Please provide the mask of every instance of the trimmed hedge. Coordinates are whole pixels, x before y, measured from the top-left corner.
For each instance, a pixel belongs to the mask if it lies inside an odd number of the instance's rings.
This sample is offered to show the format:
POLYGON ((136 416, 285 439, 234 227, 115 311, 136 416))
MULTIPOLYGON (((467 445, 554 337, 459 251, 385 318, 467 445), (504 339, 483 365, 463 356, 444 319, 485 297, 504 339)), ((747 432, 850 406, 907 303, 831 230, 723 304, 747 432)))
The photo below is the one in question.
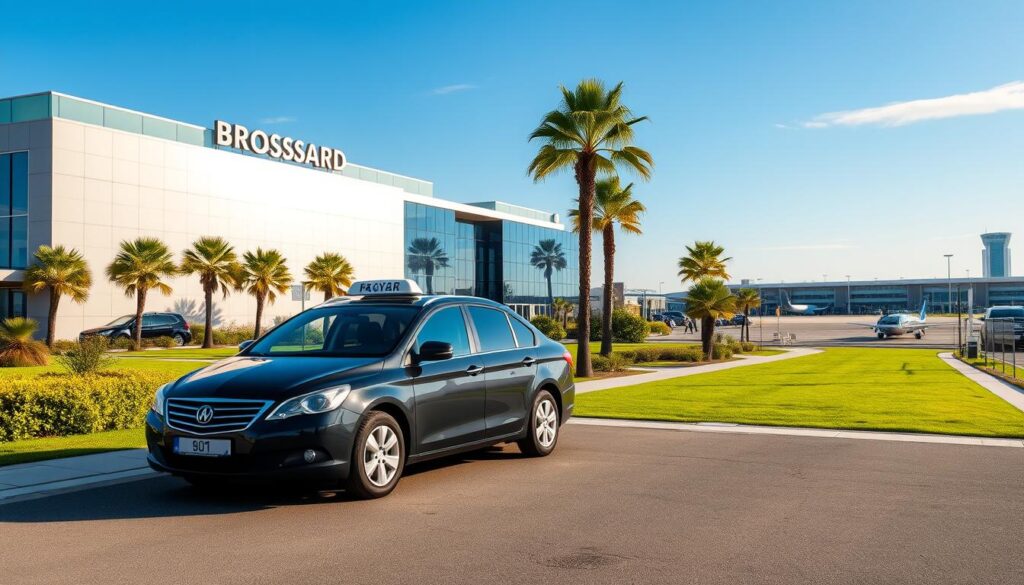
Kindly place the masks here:
POLYGON ((566 337, 566 331, 558 321, 550 317, 543 315, 537 315, 530 321, 539 331, 552 340, 559 341, 566 337))
MULTIPOLYGON (((254 325, 230 325, 214 326, 213 335, 213 341, 214 345, 225 346, 235 346, 243 341, 253 339, 254 325)), ((190 323, 189 325, 192 336, 192 344, 198 345, 203 342, 205 331, 205 325, 201 323, 190 323)))
POLYGON ((621 354, 613 352, 610 356, 606 357, 598 355, 592 357, 592 366, 595 371, 608 372, 618 372, 626 370, 633 363, 632 360, 621 354))
POLYGON ((654 335, 667 335, 671 334, 671 329, 666 323, 659 321, 651 321, 647 323, 649 334, 654 335))
POLYGON ((629 343, 642 343, 646 338, 649 331, 647 321, 638 315, 623 309, 619 309, 612 312, 612 329, 614 342, 629 343))
POLYGON ((110 430, 137 428, 142 425, 157 387, 168 381, 168 376, 149 372, 111 372, 81 376, 53 374, 24 378, 14 377, 5 379, 0 392, 0 441, 10 441, 30 438, 84 434, 110 430))
POLYGON ((703 361, 704 355, 700 347, 696 346, 676 348, 668 347, 664 348, 654 347, 644 347, 621 351, 623 356, 637 363, 645 363, 663 361, 686 362, 696 362, 703 361))

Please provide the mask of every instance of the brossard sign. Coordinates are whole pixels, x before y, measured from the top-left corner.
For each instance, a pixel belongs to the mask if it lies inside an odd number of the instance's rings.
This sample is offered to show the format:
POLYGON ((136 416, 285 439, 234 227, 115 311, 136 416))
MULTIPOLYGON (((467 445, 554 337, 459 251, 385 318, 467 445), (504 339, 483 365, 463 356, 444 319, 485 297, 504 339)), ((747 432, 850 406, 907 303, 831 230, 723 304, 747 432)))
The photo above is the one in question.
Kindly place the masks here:
POLYGON ((340 170, 346 165, 346 157, 341 150, 322 146, 274 134, 268 134, 262 130, 250 130, 244 126, 215 120, 214 142, 218 146, 223 146, 267 156, 281 160, 307 164, 317 167, 332 170, 340 170))

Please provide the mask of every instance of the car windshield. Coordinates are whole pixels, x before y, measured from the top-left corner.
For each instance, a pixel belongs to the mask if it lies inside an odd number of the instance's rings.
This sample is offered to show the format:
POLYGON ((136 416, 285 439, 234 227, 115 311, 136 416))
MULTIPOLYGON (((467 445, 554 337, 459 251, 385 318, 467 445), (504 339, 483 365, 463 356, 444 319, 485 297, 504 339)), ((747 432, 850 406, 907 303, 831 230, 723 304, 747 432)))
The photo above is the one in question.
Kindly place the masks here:
POLYGON ((341 305, 317 308, 304 312, 273 329, 254 343, 245 354, 257 356, 278 356, 283 355, 333 357, 377 357, 389 354, 402 338, 420 308, 413 306, 377 305, 356 303, 347 303, 341 305))
POLYGON ((896 325, 900 323, 900 318, 897 314, 883 317, 879 320, 879 324, 884 325, 896 325))
POLYGON ((125 315, 114 320, 108 323, 107 326, 117 326, 125 324, 133 320, 135 315, 125 315))
POLYGON ((1024 318, 1024 307, 1011 307, 1013 308, 993 309, 990 312, 989 318, 1024 318))

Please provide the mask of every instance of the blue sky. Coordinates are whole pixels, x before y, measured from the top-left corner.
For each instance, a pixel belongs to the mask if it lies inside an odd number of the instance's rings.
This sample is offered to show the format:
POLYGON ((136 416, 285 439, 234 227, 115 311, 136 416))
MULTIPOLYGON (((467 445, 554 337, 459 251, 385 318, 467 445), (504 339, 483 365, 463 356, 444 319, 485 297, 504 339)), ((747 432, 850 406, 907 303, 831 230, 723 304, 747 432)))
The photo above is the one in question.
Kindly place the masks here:
MULTIPOLYGON (((351 161, 434 181, 436 195, 460 201, 497 199, 565 213, 576 191, 569 174, 535 185, 524 172, 537 146, 525 140, 544 112, 558 104, 557 87, 587 77, 626 82, 626 103, 652 120, 637 130, 637 143, 655 155, 655 178, 634 188, 649 208, 644 237, 620 237, 618 277, 632 287, 679 289, 674 261, 694 239, 714 239, 728 247, 733 277, 792 282, 810 280, 945 276, 944 253, 954 253, 954 274, 980 274, 981 231, 1019 231, 1011 249, 1024 241, 1024 90, 989 90, 1024 79, 1024 2, 928 2, 463 2, 195 3, 7 4, 0 44, 0 96, 51 89, 208 126, 215 117, 267 128, 344 149, 351 161), (913 101, 988 92, 924 104, 913 101), (878 111, 859 111, 901 102, 915 102, 878 111)), ((1014 272, 1024 272, 1024 248, 1019 249, 1014 272)))

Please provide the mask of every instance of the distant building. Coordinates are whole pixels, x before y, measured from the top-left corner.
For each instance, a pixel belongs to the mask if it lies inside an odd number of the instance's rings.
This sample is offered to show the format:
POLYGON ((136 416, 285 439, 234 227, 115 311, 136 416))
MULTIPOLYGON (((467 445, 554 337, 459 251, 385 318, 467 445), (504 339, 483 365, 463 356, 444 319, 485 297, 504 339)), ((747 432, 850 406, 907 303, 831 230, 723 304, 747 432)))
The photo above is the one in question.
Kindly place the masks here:
POLYGON ((984 247, 982 254, 983 277, 1006 277, 1011 276, 1011 257, 1008 245, 1012 234, 1007 232, 982 233, 981 237, 984 247))

